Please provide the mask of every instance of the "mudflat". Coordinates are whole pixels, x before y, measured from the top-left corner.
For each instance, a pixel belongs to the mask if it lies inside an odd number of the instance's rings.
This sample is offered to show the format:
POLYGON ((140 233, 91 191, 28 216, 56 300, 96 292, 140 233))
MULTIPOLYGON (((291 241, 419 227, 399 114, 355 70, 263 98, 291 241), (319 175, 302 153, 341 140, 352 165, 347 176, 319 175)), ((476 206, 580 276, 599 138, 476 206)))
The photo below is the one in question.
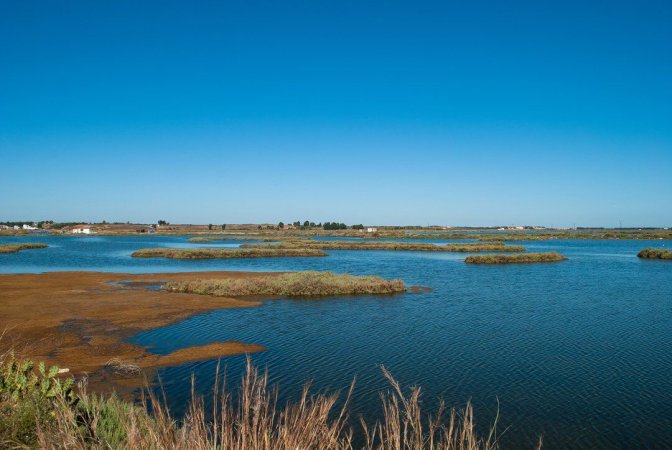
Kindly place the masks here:
POLYGON ((140 346, 128 342, 128 338, 141 331, 168 325, 197 314, 223 308, 255 307, 261 304, 255 300, 239 299, 167 292, 152 288, 166 282, 192 281, 202 278, 236 278, 259 277, 259 273, 230 272, 137 274, 86 272, 57 272, 38 274, 14 274, 0 275, 0 333, 5 332, 0 342, 0 352, 13 348, 20 356, 70 369, 72 374, 92 373, 104 368, 113 359, 141 368, 151 368, 165 366, 235 354, 263 351, 265 347, 251 343, 223 342, 180 350, 167 355, 157 355, 140 346))

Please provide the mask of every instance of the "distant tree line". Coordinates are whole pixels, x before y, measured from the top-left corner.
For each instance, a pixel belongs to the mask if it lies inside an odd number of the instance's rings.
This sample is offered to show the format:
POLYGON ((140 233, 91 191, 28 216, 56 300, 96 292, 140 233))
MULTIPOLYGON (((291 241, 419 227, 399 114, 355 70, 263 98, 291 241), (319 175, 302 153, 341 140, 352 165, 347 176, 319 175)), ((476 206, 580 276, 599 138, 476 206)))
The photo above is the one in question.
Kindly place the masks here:
MULTIPOLYGON (((302 222, 297 220, 293 222, 288 226, 302 229, 302 230, 310 228, 322 228, 325 230, 344 230, 350 228, 356 230, 360 230, 364 229, 364 224, 356 224, 349 227, 344 223, 334 222, 316 223, 312 221, 306 220, 302 222)), ((282 221, 277 224, 277 229, 284 229, 286 224, 282 221)), ((257 228, 261 229, 261 225, 257 228)))
POLYGON ((342 230, 347 229, 347 225, 343 223, 331 222, 325 222, 323 225, 323 229, 326 230, 342 230))

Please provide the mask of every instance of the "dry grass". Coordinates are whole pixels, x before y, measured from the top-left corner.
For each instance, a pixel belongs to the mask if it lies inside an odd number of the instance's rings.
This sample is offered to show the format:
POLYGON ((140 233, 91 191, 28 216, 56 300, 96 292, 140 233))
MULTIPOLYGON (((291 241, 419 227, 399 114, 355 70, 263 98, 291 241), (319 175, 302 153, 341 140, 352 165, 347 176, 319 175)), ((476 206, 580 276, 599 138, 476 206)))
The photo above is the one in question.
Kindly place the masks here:
POLYGON ((81 392, 79 403, 75 408, 63 401, 55 410, 54 420, 36 429, 39 447, 47 449, 173 449, 286 450, 309 449, 348 450, 359 448, 366 450, 490 450, 498 448, 495 423, 487 436, 480 436, 475 432, 473 408, 468 404, 463 411, 448 410, 444 404, 432 415, 422 412, 420 388, 412 388, 407 394, 384 368, 392 390, 381 395, 383 410, 382 420, 373 422, 360 418, 364 440, 359 446, 355 444, 348 410, 354 383, 346 394, 341 407, 337 408, 338 394, 311 394, 307 384, 298 400, 280 405, 277 387, 268 387, 268 373, 260 374, 248 361, 247 370, 240 383, 235 402, 218 365, 212 396, 212 409, 206 409, 204 399, 193 394, 185 419, 178 423, 163 401, 150 393, 138 407, 113 397, 103 398, 81 392))
POLYGON ((663 249, 647 248, 640 251, 637 255, 639 258, 650 259, 672 260, 672 251, 663 249))
POLYGON ((22 243, 20 244, 0 244, 0 253, 15 253, 22 250, 47 248, 48 246, 47 244, 35 243, 22 243))
POLYGON ((464 263, 475 264, 509 264, 532 263, 537 263, 556 262, 566 260, 567 258, 556 252, 551 251, 551 252, 527 253, 512 255, 473 255, 466 258, 464 263))
POLYGON ((403 280, 388 280, 375 276, 356 276, 345 274, 337 274, 330 272, 316 272, 308 271, 302 272, 282 274, 277 276, 263 276, 241 279, 210 279, 193 281, 171 282, 163 286, 171 292, 190 293, 227 297, 252 296, 320 296, 347 295, 389 294, 407 291, 403 280))
POLYGON ((292 257, 305 257, 326 256, 326 253, 318 249, 304 248, 215 248, 177 249, 173 248, 149 248, 136 251, 132 253, 131 257, 150 258, 197 259, 216 259, 239 258, 292 257))
POLYGON ((472 243, 440 245, 425 243, 393 242, 349 241, 328 241, 306 240, 296 240, 292 241, 284 241, 278 244, 243 244, 240 248, 247 248, 264 249, 268 248, 289 249, 309 249, 332 250, 375 250, 398 251, 455 252, 521 252, 526 249, 521 246, 505 245, 500 242, 484 244, 480 243, 472 243))

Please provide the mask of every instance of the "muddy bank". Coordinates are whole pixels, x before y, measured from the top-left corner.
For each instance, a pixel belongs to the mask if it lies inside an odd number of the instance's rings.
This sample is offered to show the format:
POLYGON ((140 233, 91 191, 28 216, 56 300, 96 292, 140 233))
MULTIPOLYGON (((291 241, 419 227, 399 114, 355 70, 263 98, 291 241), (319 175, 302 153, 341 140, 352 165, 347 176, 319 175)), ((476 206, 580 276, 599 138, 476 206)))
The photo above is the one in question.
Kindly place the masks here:
MULTIPOLYGON (((204 346, 182 349, 168 355, 157 355, 140 346, 127 342, 128 338, 141 331, 168 325, 195 315, 222 308, 258 307, 259 301, 197 295, 170 293, 150 288, 166 282, 196 280, 203 277, 204 273, 146 274, 141 275, 89 272, 62 272, 58 273, 0 275, 0 332, 5 331, 0 344, 0 352, 12 347, 22 356, 67 368, 75 375, 100 371, 113 359, 141 368, 152 368, 223 356, 265 350, 262 346, 249 343, 231 342, 215 343, 204 346)), ((209 277, 242 279, 260 275, 255 273, 225 272, 208 272, 209 277)))

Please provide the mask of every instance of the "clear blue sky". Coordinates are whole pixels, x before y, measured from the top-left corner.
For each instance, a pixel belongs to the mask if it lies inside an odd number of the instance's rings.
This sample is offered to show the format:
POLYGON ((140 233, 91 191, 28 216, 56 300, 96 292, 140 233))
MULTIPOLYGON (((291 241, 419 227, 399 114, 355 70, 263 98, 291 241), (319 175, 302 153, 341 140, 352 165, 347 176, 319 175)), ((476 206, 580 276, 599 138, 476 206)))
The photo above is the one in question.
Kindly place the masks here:
POLYGON ((32 219, 212 223, 268 222, 306 220, 374 224, 416 224, 479 225, 512 224, 628 226, 672 226, 672 1, 469 1, 409 2, 314 1, 10 1, 0 1, 0 220, 32 219))

